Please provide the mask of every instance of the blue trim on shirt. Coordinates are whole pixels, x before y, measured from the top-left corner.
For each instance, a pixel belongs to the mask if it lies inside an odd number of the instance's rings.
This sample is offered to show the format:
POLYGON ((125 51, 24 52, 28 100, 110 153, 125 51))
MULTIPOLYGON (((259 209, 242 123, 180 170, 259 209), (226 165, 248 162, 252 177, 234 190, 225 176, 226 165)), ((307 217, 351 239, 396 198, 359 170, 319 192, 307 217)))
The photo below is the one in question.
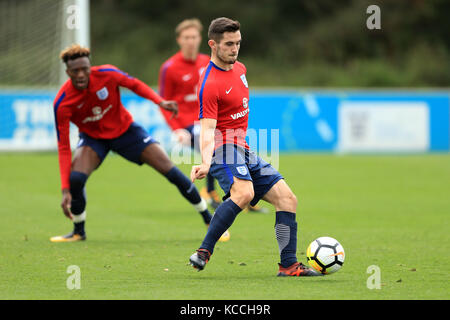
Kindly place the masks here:
POLYGON ((210 60, 210 64, 212 64, 212 66, 221 71, 228 71, 226 70, 221 68, 216 65, 211 61, 210 60))
POLYGON ((203 92, 205 84, 210 72, 213 65, 214 65, 210 60, 210 63, 205 71, 205 75, 203 80, 199 94, 200 108, 199 119, 202 119, 203 117, 203 92))
POLYGON ((60 139, 60 135, 58 126, 57 113, 59 107, 63 99, 65 98, 66 94, 64 91, 63 93, 59 98, 55 104, 54 107, 55 125, 57 133, 57 138, 59 142, 60 139))
POLYGON ((161 74, 161 80, 159 93, 161 97, 164 97, 164 91, 166 84, 166 73, 168 68, 172 65, 172 61, 167 61, 163 66, 163 68, 161 74))
POLYGON ((133 79, 133 77, 132 77, 126 73, 118 69, 110 68, 104 68, 102 69, 98 69, 99 72, 117 72, 131 79, 133 79))

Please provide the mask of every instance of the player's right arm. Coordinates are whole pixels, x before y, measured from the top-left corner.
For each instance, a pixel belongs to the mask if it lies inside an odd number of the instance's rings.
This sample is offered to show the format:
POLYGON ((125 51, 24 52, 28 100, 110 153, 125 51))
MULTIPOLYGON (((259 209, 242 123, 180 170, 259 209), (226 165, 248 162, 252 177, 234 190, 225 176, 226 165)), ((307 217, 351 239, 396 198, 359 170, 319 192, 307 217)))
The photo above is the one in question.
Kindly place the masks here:
POLYGON ((194 181, 197 179, 203 179, 209 172, 214 151, 215 141, 215 131, 217 123, 216 119, 204 118, 200 120, 201 131, 200 132, 200 149, 202 161, 201 165, 193 166, 191 173, 191 180, 194 181))
POLYGON ((59 164, 61 183, 61 187, 63 196, 61 206, 65 215, 72 220, 72 216, 70 212, 70 207, 72 198, 70 192, 70 183, 69 179, 70 177, 72 154, 70 144, 70 118, 71 116, 70 109, 62 107, 62 102, 65 96, 64 92, 56 101, 54 107, 55 121, 55 125, 57 137, 58 151, 59 164))
MULTIPOLYGON (((174 98, 176 94, 176 82, 172 75, 171 68, 172 60, 167 61, 160 67, 158 81, 158 87, 159 95, 165 100, 175 100, 174 98)), ((172 113, 168 111, 161 107, 161 112, 165 119, 168 125, 174 132, 179 126, 178 118, 174 118, 172 113)))
MULTIPOLYGON (((215 131, 217 124, 219 97, 216 85, 212 80, 208 81, 208 77, 206 74, 204 78, 200 79, 201 83, 200 89, 198 92, 198 99, 200 107, 200 111, 199 116, 201 128, 200 137, 200 150, 202 158, 202 162, 200 165, 194 166, 191 171, 191 180, 202 179, 208 174, 210 168, 215 145, 215 131)), ((209 70, 205 73, 209 74, 209 70)))
POLYGON ((159 72, 158 83, 158 88, 159 94, 163 99, 168 100, 172 100, 176 92, 175 90, 176 84, 174 80, 171 76, 171 72, 170 67, 171 63, 168 61, 162 65, 159 72))

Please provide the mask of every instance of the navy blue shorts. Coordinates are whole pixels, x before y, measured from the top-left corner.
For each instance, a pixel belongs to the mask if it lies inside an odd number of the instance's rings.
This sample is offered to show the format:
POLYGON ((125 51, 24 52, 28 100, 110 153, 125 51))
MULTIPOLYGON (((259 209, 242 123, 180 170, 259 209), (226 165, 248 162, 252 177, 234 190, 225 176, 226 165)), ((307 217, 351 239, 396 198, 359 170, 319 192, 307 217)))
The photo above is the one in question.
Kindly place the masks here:
POLYGON ((191 137, 191 148, 199 152, 200 152, 200 140, 199 142, 200 136, 200 126, 199 124, 195 124, 184 128, 190 133, 191 137))
POLYGON ((119 154, 126 159, 139 165, 143 164, 140 159, 143 151, 147 146, 153 143, 157 143, 141 126, 133 122, 128 129, 128 130, 118 137, 113 139, 96 139, 91 137, 84 133, 80 132, 79 137, 80 139, 78 143, 77 148, 88 146, 92 148, 97 154, 100 159, 100 164, 104 159, 110 150, 111 150, 119 154))
POLYGON ((242 147, 230 144, 227 144, 218 148, 214 153, 210 170, 210 174, 217 180, 225 193, 224 200, 230 196, 230 190, 233 183, 233 176, 240 179, 252 181, 255 195, 250 203, 253 207, 279 180, 283 179, 282 175, 268 163, 251 151, 242 147))

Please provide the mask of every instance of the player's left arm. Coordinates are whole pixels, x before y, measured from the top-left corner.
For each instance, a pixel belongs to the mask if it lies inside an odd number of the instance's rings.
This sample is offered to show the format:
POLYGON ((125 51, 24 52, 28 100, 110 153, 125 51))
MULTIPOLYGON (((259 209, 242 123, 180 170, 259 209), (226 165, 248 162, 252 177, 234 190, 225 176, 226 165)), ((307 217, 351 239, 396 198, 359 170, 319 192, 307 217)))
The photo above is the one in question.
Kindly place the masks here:
POLYGON ((119 70, 113 73, 118 82, 118 85, 129 89, 138 95, 142 97, 152 101, 158 105, 162 108, 167 110, 172 111, 175 117, 178 113, 178 105, 176 101, 169 101, 165 100, 160 96, 151 88, 146 84, 140 80, 131 76, 119 70))

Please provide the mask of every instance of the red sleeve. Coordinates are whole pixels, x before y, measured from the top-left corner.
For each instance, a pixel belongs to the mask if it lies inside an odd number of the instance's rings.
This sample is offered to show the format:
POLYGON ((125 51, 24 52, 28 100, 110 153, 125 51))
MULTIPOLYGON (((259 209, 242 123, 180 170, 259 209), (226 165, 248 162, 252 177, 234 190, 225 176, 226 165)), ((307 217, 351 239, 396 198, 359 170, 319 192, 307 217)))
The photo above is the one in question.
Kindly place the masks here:
POLYGON ((166 100, 173 100, 174 95, 175 91, 175 83, 171 77, 170 69, 171 61, 168 61, 161 66, 158 81, 158 87, 160 96, 164 98, 166 100))
MULTIPOLYGON (((169 60, 161 66, 159 74, 158 83, 159 94, 163 99, 168 100, 173 100, 176 92, 175 87, 175 83, 171 77, 170 69, 171 61, 169 60)), ((160 108, 160 110, 166 121, 173 131, 177 129, 181 126, 178 122, 178 118, 173 118, 173 112, 160 108)))
POLYGON ((217 120, 218 110, 218 104, 219 98, 216 86, 212 83, 207 81, 208 74, 206 74, 199 91, 198 95, 198 99, 200 107, 199 119, 206 118, 213 119, 217 120))
POLYGON ((65 96, 65 91, 56 101, 54 105, 55 122, 55 126, 57 135, 58 151, 59 163, 61 182, 61 189, 69 189, 70 187, 69 177, 70 177, 72 155, 71 151, 69 135, 70 131, 70 110, 66 108, 62 108, 61 104, 65 96))
POLYGON ((118 69, 113 68, 107 69, 107 71, 111 71, 111 75, 115 78, 119 86, 125 87, 129 89, 138 95, 142 97, 152 101, 156 104, 159 105, 164 99, 159 96, 156 92, 143 82, 136 78, 131 77, 126 73, 118 69))

